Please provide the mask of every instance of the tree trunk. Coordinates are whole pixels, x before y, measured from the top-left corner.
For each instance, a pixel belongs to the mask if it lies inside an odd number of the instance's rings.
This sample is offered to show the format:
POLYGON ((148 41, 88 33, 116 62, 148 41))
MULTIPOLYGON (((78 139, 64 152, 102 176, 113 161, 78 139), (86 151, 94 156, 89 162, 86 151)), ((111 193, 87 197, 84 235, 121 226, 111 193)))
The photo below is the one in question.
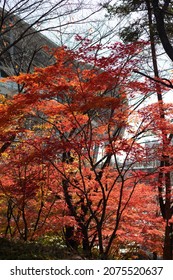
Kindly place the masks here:
POLYGON ((172 260, 172 237, 171 239, 172 232, 171 227, 168 223, 167 221, 167 224, 165 228, 165 237, 164 242, 163 255, 163 259, 166 260, 172 260))
MULTIPOLYGON (((164 220, 166 220, 167 224, 165 228, 165 236, 163 252, 163 259, 172 259, 171 238, 170 234, 171 232, 168 222, 172 215, 171 210, 171 176, 170 172, 165 173, 160 170, 158 180, 158 196, 160 205, 160 209, 164 220), (165 185, 165 190, 163 189, 162 185, 165 185), (164 201, 164 197, 167 199, 164 201)), ((159 73, 157 61, 157 57, 155 45, 155 39, 154 35, 153 30, 152 11, 150 1, 146 0, 146 2, 148 13, 149 28, 151 48, 152 58, 154 73, 155 77, 159 78, 159 73)), ((163 129, 162 134, 162 146, 163 144, 162 158, 160 162, 160 167, 163 168, 170 165, 170 161, 169 156, 164 155, 166 148, 170 143, 169 137, 163 129)), ((156 19, 159 36, 160 38, 160 32, 164 31, 165 33, 163 17, 164 17, 158 6, 158 0, 152 2, 156 19), (158 24, 162 24, 158 28, 158 24)), ((161 88, 159 84, 156 84, 156 90, 158 102, 160 117, 161 120, 165 120, 165 117, 163 105, 163 101, 161 88)))
POLYGON ((158 33, 160 39, 164 49, 167 54, 172 61, 173 61, 173 48, 167 35, 166 29, 165 28, 164 17, 165 13, 165 9, 167 9, 169 5, 170 1, 166 1, 168 2, 167 5, 165 5, 164 9, 161 9, 159 6, 159 2, 158 0, 154 0, 152 1, 153 9, 156 21, 156 25, 158 33))

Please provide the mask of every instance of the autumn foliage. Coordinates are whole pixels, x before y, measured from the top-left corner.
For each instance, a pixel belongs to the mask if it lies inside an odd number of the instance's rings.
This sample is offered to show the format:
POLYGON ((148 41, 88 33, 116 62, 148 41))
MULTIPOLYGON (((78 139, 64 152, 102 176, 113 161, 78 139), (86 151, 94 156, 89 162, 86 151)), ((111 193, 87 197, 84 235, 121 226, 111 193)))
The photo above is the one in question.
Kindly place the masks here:
MULTIPOLYGON (((90 256, 96 247, 101 258, 107 258, 117 248, 118 244, 129 244, 134 243, 152 252, 162 253, 164 230, 164 220, 160 212, 158 193, 158 183, 159 165, 149 170, 145 168, 140 170, 139 166, 145 166, 154 160, 160 161, 162 145, 147 147, 139 141, 148 133, 153 134, 158 137, 164 132, 162 128, 170 130, 172 126, 168 117, 164 124, 159 117, 157 103, 143 107, 138 100, 132 103, 128 100, 134 100, 140 95, 144 101, 155 88, 155 84, 148 81, 135 81, 132 74, 138 63, 137 55, 146 43, 142 42, 125 45, 117 43, 106 48, 100 44, 92 46, 90 41, 77 36, 80 45, 79 49, 73 52, 63 47, 52 51, 55 58, 55 63, 47 68, 36 68, 33 74, 23 74, 18 77, 12 77, 11 81, 25 86, 23 92, 16 94, 12 99, 3 99, 0 104, 1 146, 1 157, 0 204, 1 218, 0 227, 1 235, 11 238, 19 238, 25 240, 32 240, 44 234, 57 234, 61 233, 68 245, 74 248, 82 247, 85 253, 90 256)), ((172 108, 164 106, 169 118, 172 113, 172 108)))

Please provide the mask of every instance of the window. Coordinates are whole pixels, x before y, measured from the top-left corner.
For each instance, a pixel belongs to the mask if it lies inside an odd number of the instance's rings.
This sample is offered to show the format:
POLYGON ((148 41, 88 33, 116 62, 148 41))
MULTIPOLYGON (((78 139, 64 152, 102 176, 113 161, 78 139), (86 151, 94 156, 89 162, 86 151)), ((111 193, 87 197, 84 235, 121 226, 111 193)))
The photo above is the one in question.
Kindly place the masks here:
POLYGON ((7 74, 4 70, 0 69, 0 70, 0 77, 4 78, 9 76, 7 74))

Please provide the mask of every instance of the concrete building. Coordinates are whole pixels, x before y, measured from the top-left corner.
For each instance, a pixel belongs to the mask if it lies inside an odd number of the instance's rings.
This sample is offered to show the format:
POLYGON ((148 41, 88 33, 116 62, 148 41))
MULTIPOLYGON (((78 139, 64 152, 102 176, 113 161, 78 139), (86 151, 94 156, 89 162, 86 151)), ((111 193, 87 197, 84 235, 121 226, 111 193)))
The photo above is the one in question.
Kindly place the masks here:
MULTIPOLYGON (((44 47, 53 48, 57 48, 57 45, 45 36, 19 17, 9 12, 5 11, 0 8, 0 77, 5 77, 14 75, 18 75, 22 72, 28 73, 33 71, 34 67, 44 67, 51 64, 53 61, 52 56, 45 51, 44 47)), ((0 93, 7 95, 13 95, 17 89, 17 85, 13 83, 0 83, 0 93)))

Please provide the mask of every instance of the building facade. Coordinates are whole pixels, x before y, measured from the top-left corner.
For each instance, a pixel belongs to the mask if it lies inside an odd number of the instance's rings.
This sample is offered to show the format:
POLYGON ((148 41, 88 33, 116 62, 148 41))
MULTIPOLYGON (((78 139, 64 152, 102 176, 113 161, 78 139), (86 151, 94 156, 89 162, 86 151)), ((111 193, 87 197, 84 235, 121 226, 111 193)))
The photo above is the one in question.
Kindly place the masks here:
MULTIPOLYGON (((48 53, 45 49, 45 47, 51 48, 57 48, 57 45, 41 33, 35 29, 29 24, 15 15, 0 8, 0 77, 6 77, 14 75, 18 75, 23 72, 28 73, 33 71, 34 67, 44 67, 50 65, 53 61, 52 55, 48 53)), ((13 95, 18 89, 17 85, 9 82, 5 84, 0 82, 0 94, 13 95)))

